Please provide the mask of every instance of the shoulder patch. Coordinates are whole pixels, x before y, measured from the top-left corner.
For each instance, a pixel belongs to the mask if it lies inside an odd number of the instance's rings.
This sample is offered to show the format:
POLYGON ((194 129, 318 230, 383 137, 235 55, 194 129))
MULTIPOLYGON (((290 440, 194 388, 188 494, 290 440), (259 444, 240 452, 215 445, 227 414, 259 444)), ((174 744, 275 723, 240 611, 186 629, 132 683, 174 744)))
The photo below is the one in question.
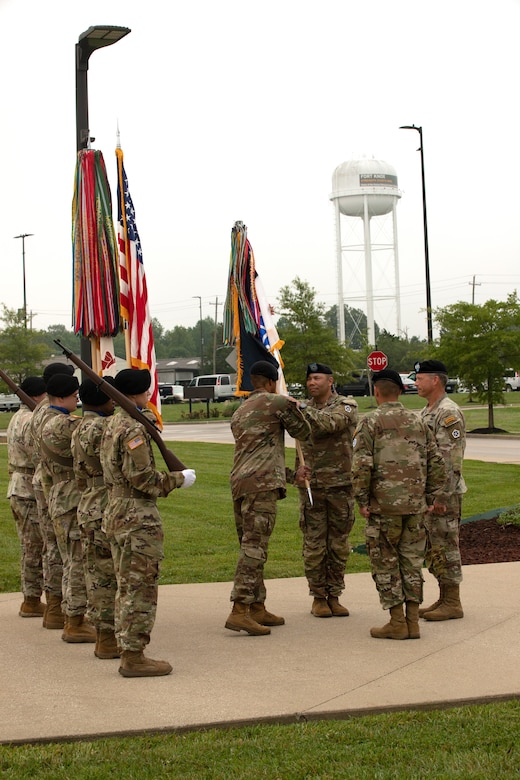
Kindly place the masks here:
POLYGON ((453 424, 453 423, 457 422, 457 417, 453 415, 446 416, 443 420, 444 425, 448 426, 453 424))
POLYGON ((135 449, 143 444, 144 444, 144 440, 141 436, 137 436, 128 442, 128 447, 131 451, 135 449))

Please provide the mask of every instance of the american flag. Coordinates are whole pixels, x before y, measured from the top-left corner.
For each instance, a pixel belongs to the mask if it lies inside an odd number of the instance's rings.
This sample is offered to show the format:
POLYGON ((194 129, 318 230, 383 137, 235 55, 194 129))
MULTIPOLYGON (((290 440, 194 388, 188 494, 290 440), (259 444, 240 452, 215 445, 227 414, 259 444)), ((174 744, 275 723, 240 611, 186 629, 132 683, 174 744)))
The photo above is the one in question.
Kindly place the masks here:
POLYGON ((140 369, 149 368, 152 378, 150 404, 160 423, 160 397, 158 391, 156 361, 151 318, 149 311, 146 279, 144 269, 141 244, 135 220, 135 211, 128 187, 128 181, 124 167, 122 149, 116 148, 118 171, 118 237, 120 272, 120 292, 121 316, 125 323, 127 347, 127 359, 132 367, 140 369))

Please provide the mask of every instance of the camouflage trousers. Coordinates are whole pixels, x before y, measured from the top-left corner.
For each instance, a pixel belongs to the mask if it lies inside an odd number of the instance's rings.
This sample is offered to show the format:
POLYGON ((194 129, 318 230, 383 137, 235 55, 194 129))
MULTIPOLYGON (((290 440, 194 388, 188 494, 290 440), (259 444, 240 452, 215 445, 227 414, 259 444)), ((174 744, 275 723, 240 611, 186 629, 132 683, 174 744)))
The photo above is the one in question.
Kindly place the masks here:
POLYGON ((25 598, 30 597, 40 597, 43 589, 43 570, 42 566, 43 548, 43 541, 40 528, 37 508, 35 500, 12 495, 10 499, 11 510, 15 521, 21 547, 21 589, 25 598))
POLYGON ((234 511, 235 521, 240 547, 239 557, 235 573, 234 582, 230 600, 247 604, 266 601, 266 591, 263 576, 264 566, 267 559, 269 540, 275 524, 277 505, 279 490, 273 490, 249 494, 234 501, 234 511))
POLYGON ((365 533, 367 549, 370 557, 372 576, 377 588, 383 609, 388 609, 406 601, 423 602, 423 585, 422 570, 426 540, 426 532, 424 526, 424 513, 419 514, 390 516, 372 514, 366 522, 365 533))
POLYGON ((87 617, 90 623, 100 630, 114 630, 115 599, 117 588, 117 583, 111 546, 106 534, 101 530, 102 518, 82 521, 82 516, 78 513, 79 520, 83 535, 85 570, 85 577, 87 593, 87 617))
POLYGON ((43 572, 43 588, 47 594, 62 598, 62 590, 63 564, 52 521, 49 515, 47 503, 44 493, 40 485, 33 482, 33 488, 36 500, 40 529, 43 541, 43 556, 42 560, 43 572))
POLYGON ((305 574, 309 585, 310 595, 321 598, 332 596, 340 596, 344 588, 344 576, 347 562, 350 551, 349 534, 354 523, 354 505, 351 488, 346 486, 312 490, 313 504, 311 505, 306 490, 300 489, 300 525, 303 535, 303 554, 305 574))
POLYGON ((162 525, 159 519, 158 523, 147 523, 135 529, 121 530, 109 535, 117 581, 117 589, 115 601, 115 632, 120 650, 142 651, 150 641, 150 637, 156 617, 160 563, 163 557, 163 535, 162 525))
POLYGON ((460 584, 463 577, 459 541, 459 533, 461 517, 462 495, 451 496, 445 515, 428 514, 425 520, 427 537, 425 559, 425 564, 432 575, 436 577, 440 584, 460 584))
POLYGON ((87 598, 82 533, 77 518, 77 510, 74 508, 52 519, 63 564, 62 591, 62 611, 66 616, 73 617, 86 614, 87 598))

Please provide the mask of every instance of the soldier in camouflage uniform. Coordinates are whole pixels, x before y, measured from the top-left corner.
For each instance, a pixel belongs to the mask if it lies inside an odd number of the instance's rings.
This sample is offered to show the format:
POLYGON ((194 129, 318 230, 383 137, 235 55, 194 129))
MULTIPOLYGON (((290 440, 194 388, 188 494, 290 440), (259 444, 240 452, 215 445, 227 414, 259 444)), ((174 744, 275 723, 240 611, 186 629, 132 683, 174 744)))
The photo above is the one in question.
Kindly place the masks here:
MULTIPOLYGON (((156 615, 160 562, 163 557, 163 528, 157 505, 157 498, 167 496, 174 488, 189 487, 195 482, 195 472, 191 469, 175 472, 160 472, 156 470, 150 436, 143 425, 123 409, 119 413, 109 418, 104 428, 100 449, 100 459, 109 496, 102 527, 111 544, 118 586, 115 604, 115 631, 121 658, 119 673, 125 677, 163 676, 173 670, 168 662, 144 657, 143 650, 149 642, 156 615)), ((155 423, 155 418, 150 410, 145 408, 148 402, 151 379, 149 370, 125 369, 115 377, 115 387, 155 423)))
MULTIPOLYGON (((43 541, 32 482, 34 471, 33 454, 34 444, 31 432, 31 422, 32 410, 22 402, 21 408, 11 417, 7 430, 8 469, 10 478, 7 492, 21 545, 21 587, 24 599, 19 611, 21 617, 42 617, 44 613, 44 605, 40 600, 44 585, 43 570, 43 541)), ((45 382, 42 377, 27 377, 19 387, 37 403, 45 398, 45 382)))
MULTIPOLYGON (((77 511, 79 525, 82 532, 88 605, 87 618, 96 630, 96 644, 93 654, 102 659, 119 658, 119 652, 114 631, 114 612, 117 584, 110 543, 101 527, 108 496, 104 481, 99 454, 102 434, 106 421, 114 413, 115 402, 101 390, 99 384, 88 378, 81 383, 79 394, 82 402, 83 416, 80 423, 73 432, 71 444, 76 481, 81 495, 77 511)), ((107 383, 114 384, 113 377, 105 377, 107 383)))
POLYGON ((284 434, 285 429, 294 437, 305 440, 310 434, 310 427, 297 407, 296 400, 276 394, 277 368, 267 361, 258 361, 251 366, 250 373, 254 390, 235 412, 231 420, 231 428, 235 441, 234 462, 230 477, 236 527, 240 546, 240 550, 231 597, 233 608, 225 624, 226 628, 237 631, 243 630, 252 635, 270 634, 270 626, 283 625, 284 619, 265 610, 266 591, 263 576, 264 565, 267 559, 269 539, 275 524, 277 500, 285 497, 286 485, 284 434))
MULTIPOLYGON (((41 467, 40 456, 42 428, 49 414, 49 401, 46 396, 34 409, 31 420, 31 433, 34 443, 34 451, 33 458, 35 469, 32 484, 36 501, 40 526, 44 545, 43 564, 44 586, 47 602, 43 619, 43 627, 47 629, 64 629, 64 616, 62 610, 62 594, 63 564, 53 524, 49 515, 47 503, 41 480, 41 467)), ((46 384, 54 374, 64 374, 71 377, 74 373, 73 365, 57 362, 47 364, 43 372, 43 378, 46 384)))
POLYGON ((426 398, 428 403, 421 411, 421 415, 432 431, 446 466, 447 474, 447 484, 445 490, 448 496, 445 513, 429 515, 426 522, 427 537, 426 556, 426 565, 439 584, 440 598, 431 605, 419 611, 419 616, 431 621, 463 618, 463 611, 460 599, 460 584, 462 580, 462 569, 459 542, 459 531, 461 518, 462 496, 466 491, 462 470, 466 439, 464 416, 458 405, 447 396, 445 389, 448 378, 446 366, 439 360, 427 360, 416 364, 416 380, 419 396, 426 398))
POLYGON ((439 509, 446 477, 444 463, 430 429, 416 414, 405 409, 398 399, 403 387, 399 374, 391 369, 385 369, 373 375, 374 392, 378 408, 363 418, 355 431, 352 474, 354 491, 362 516, 366 518, 366 540, 372 571, 383 609, 390 609, 390 622, 380 628, 372 628, 370 632, 373 638, 406 639, 420 639, 418 611, 423 589, 422 568, 426 543, 425 516, 436 505, 439 509), (402 609, 406 603, 406 617, 402 609))
POLYGON ((73 469, 71 446, 72 434, 81 421, 81 417, 71 414, 77 408, 79 383, 76 377, 58 374, 50 378, 47 384, 49 403, 48 416, 42 430, 40 449, 42 468, 42 485, 45 492, 50 516, 53 523, 63 563, 63 578, 62 582, 63 598, 62 608, 65 615, 65 623, 62 638, 66 643, 96 642, 95 630, 85 620, 87 601, 82 533, 78 523, 77 512, 80 496, 73 469))
POLYGON ((303 535, 303 553, 305 572, 313 601, 311 613, 317 617, 348 616, 349 610, 338 602, 343 589, 346 565, 350 550, 349 535, 355 519, 351 477, 353 432, 357 423, 357 405, 354 399, 338 395, 334 389, 332 369, 325 364, 314 363, 307 366, 307 389, 310 400, 298 404, 311 428, 312 437, 301 444, 304 464, 300 463, 298 454, 296 460, 295 483, 300 487, 300 525, 303 535), (311 486, 312 504, 305 486, 306 478, 311 486))

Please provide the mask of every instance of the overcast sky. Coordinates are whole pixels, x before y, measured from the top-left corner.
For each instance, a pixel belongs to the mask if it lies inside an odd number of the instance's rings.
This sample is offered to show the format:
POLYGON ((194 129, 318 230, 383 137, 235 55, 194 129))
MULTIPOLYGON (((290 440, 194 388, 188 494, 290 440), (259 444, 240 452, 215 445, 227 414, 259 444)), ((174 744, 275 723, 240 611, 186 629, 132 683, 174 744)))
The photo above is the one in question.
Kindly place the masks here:
MULTIPOLYGON (((75 47, 79 34, 96 23, 126 26, 133 30, 124 40, 91 55, 89 73, 90 130, 105 158, 114 200, 116 196, 115 150, 117 122, 143 249, 151 312, 166 328, 197 323, 201 295, 203 316, 213 317, 226 296, 231 229, 236 219, 245 221, 268 299, 274 306, 280 290, 297 276, 309 282, 327 308, 337 303, 334 213, 330 198, 333 171, 341 162, 365 156, 383 160, 396 169, 401 196, 397 210, 402 329, 426 339, 425 286, 419 135, 398 127, 409 123, 423 126, 432 298, 433 308, 460 301, 501 299, 520 286, 518 67, 519 0, 355 0, 167 1, 0 0, 0 67, 2 75, 0 210, 1 304, 20 309, 23 302, 22 245, 16 234, 33 233, 26 241, 27 306, 38 329, 57 322, 71 326, 71 208, 76 151, 75 120, 75 47)), ((344 282, 346 302, 365 309, 364 303, 349 300, 347 268, 344 282)), ((381 320, 376 306, 376 321, 395 333, 395 322, 381 320)))

